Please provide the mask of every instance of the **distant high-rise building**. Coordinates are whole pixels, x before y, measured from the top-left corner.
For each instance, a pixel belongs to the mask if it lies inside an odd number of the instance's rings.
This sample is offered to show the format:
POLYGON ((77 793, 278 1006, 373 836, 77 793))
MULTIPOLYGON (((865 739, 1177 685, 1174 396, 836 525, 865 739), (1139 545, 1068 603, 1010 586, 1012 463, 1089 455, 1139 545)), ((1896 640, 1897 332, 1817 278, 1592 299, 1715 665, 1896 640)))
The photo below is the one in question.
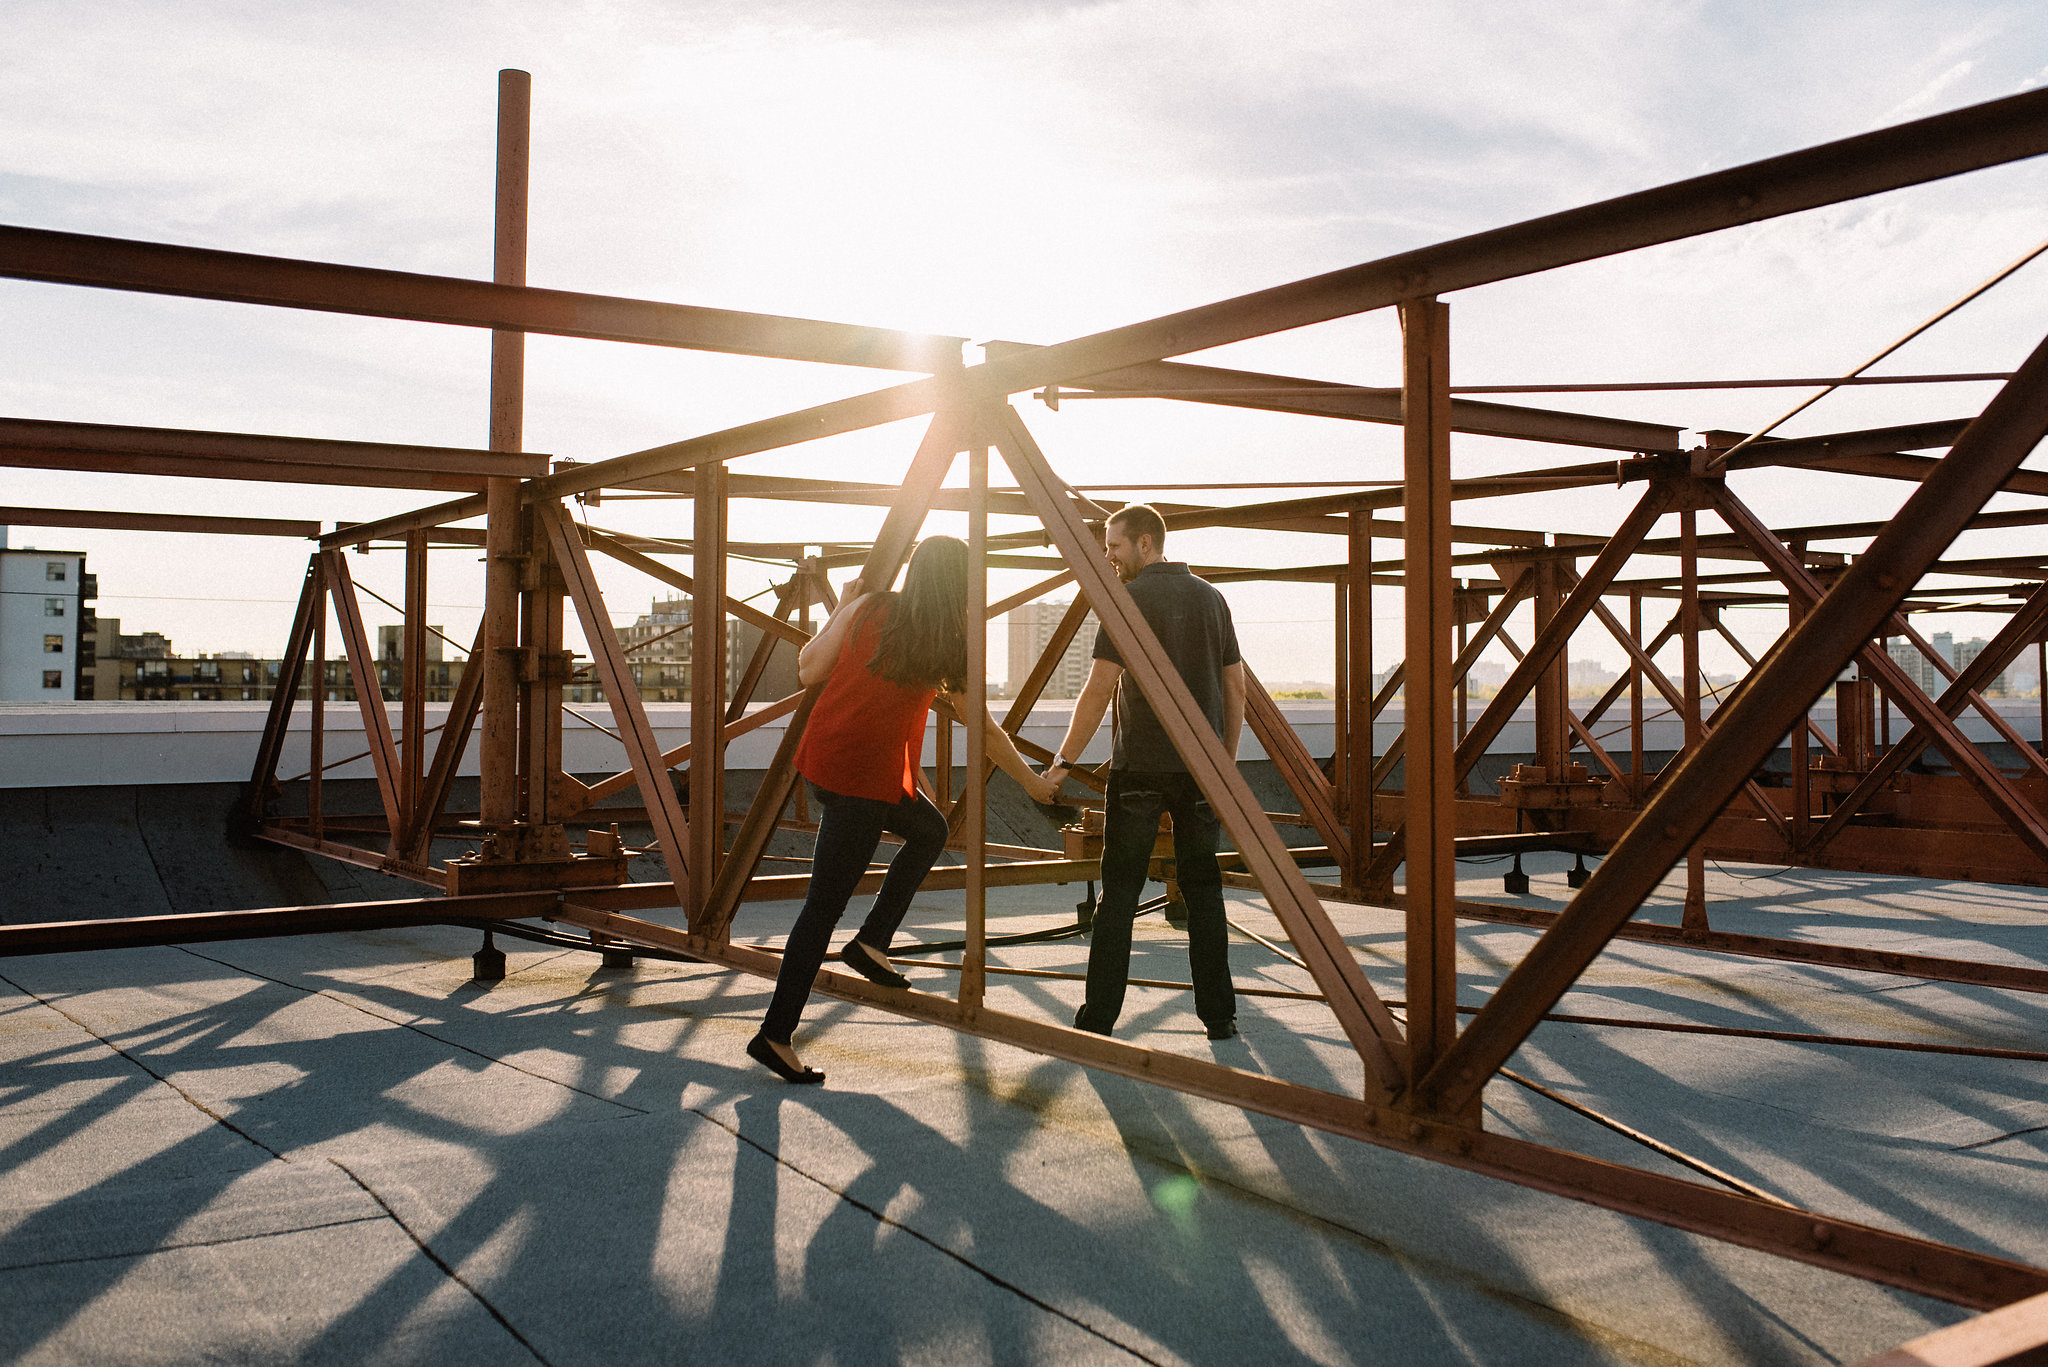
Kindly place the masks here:
MULTIPOLYGON (((1040 601, 1024 605, 1008 613, 1008 691, 1015 696, 1049 645, 1057 627, 1070 607, 1069 603, 1040 601)), ((1064 652, 1039 696, 1050 699, 1069 699, 1078 697, 1091 669, 1092 655, 1099 626, 1091 611, 1064 652)))
MULTIPOLYGON (((1936 698, 1948 687, 1948 680, 1931 660, 1909 641, 1894 639, 1888 645, 1888 656, 1925 692, 1936 698)), ((1958 670, 1973 662, 1989 643, 1979 638, 1957 644, 1950 632, 1939 632, 1929 642, 1940 655, 1958 670)), ((2004 695, 2009 689, 2007 675, 2002 672, 1985 683, 1979 691, 1986 695, 2004 695)))

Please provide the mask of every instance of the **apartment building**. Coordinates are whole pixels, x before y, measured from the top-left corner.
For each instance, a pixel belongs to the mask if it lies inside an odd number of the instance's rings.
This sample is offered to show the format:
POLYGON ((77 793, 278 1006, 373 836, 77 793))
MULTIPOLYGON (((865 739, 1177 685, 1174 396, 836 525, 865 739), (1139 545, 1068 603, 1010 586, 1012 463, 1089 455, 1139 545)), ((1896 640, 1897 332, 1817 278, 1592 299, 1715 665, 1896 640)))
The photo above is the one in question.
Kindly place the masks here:
MULTIPOLYGON (((1888 655, 1920 688, 1931 696, 1938 697, 1949 683, 1933 662, 1911 643, 1903 640, 1892 640, 1888 645, 1888 655)), ((1948 631, 1933 634, 1930 642, 1941 656, 1958 670, 1973 662, 1989 643, 1980 637, 1959 644, 1948 631)), ((1986 683, 1980 691, 1987 696, 2003 696, 2011 690, 2006 673, 2002 672, 1986 683)))
MULTIPOLYGON (((1008 612, 1008 693, 1014 696, 1049 645, 1057 627, 1071 606, 1068 602, 1037 601, 1008 612)), ((1091 611, 1065 651, 1040 696, 1049 699, 1077 698, 1090 672, 1098 624, 1091 611)))
POLYGON ((6 528, 0 528, 0 701, 59 701, 93 697, 95 581, 86 571, 84 552, 6 547, 6 528))

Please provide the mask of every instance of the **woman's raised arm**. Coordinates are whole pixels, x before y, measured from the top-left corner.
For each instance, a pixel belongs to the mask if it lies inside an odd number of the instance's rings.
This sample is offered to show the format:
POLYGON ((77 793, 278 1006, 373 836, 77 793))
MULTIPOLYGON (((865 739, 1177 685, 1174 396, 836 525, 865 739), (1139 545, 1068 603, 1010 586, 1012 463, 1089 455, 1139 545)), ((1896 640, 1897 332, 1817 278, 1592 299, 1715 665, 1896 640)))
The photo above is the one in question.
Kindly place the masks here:
MULTIPOLYGON (((987 711, 983 710, 980 715, 984 725, 985 748, 988 759, 1017 782, 1035 802, 1048 805, 1056 801, 1060 785, 1045 778, 1033 770, 1017 750, 1011 737, 987 711)), ((972 725, 970 718, 976 710, 963 692, 943 695, 954 715, 962 720, 963 725, 972 725)))
POLYGON ((839 606, 816 635, 798 650, 798 683, 807 688, 821 683, 830 676, 860 608, 872 596, 861 593, 861 581, 857 578, 847 584, 839 606))

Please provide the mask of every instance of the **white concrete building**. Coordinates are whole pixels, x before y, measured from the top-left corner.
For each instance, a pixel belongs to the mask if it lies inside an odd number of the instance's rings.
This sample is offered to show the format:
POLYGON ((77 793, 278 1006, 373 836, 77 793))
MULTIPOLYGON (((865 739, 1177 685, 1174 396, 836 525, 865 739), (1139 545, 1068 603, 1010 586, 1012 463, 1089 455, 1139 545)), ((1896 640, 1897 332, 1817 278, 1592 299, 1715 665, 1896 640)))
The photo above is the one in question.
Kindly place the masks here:
POLYGON ((82 552, 6 548, 4 529, 0 529, 0 702, 55 701, 90 696, 91 660, 86 657, 93 630, 86 605, 95 597, 82 552))

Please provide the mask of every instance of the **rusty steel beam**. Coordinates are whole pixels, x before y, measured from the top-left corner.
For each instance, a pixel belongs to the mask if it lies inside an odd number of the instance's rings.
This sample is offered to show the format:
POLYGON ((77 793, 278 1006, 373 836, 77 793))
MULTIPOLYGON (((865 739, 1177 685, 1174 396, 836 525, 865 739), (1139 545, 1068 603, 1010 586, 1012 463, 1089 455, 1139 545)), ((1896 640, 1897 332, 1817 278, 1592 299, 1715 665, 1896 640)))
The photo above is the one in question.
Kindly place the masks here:
MULTIPOLYGON (((689 874, 690 831, 628 665, 603 603, 602 594, 581 541, 569 528, 558 504, 536 504, 535 515, 559 565, 580 620, 665 865, 678 891, 687 887, 689 874)), ((695 912, 684 895, 677 900, 686 914, 695 912)))
POLYGON ((403 536, 416 529, 440 527, 444 524, 486 515, 489 505, 487 495, 482 493, 417 510, 362 523, 337 523, 335 529, 319 537, 322 549, 345 548, 403 536))
POLYGON ((0 277, 354 315, 882 369, 930 373, 957 362, 964 339, 757 313, 527 287, 457 278, 11 226, 0 226, 0 277))
POLYGON ((547 456, 528 453, 210 431, 0 418, 0 464, 94 471, 266 479, 282 482, 336 482, 394 487, 478 487, 486 476, 531 477, 547 472, 547 456))
POLYGON ((360 713, 388 829, 394 842, 403 826, 399 763, 372 646, 367 635, 351 577, 342 552, 326 551, 321 552, 322 570, 341 631, 343 647, 360 713))
MULTIPOLYGON (((965 715, 961 718, 965 735, 965 771, 976 780, 966 787, 952 813, 965 842, 963 920, 966 940, 959 967, 958 1000, 963 1009, 981 1008, 986 994, 988 857, 987 778, 994 766, 987 752, 987 632, 979 626, 987 620, 987 568, 989 497, 989 447, 984 436, 968 448, 968 569, 966 591, 965 715)), ((942 804, 951 802, 950 774, 943 774, 939 797, 942 804)), ((949 743, 952 723, 941 716, 940 729, 949 743)))
MULTIPOLYGON (((737 472, 730 475, 729 497, 781 501, 801 501, 853 506, 890 507, 900 490, 896 485, 854 481, 802 478, 737 472)), ((634 490, 667 490, 686 500, 694 494, 694 482, 686 477, 649 478, 627 486, 634 490)), ((1026 516, 1030 508, 1019 491, 998 489, 990 491, 990 512, 1026 516)), ((932 505, 935 510, 965 512, 969 510, 968 490, 948 487, 935 494, 932 505)))
POLYGON ((485 628, 481 621, 469 653, 470 664, 463 669, 457 685, 405 837, 396 847, 405 861, 424 866, 429 859, 432 843, 480 709, 484 672, 477 664, 484 648, 485 628))
POLYGON ((317 521, 224 516, 126 512, 99 510, 0 506, 0 525, 61 527, 220 535, 270 536, 312 539, 319 537, 321 524, 317 521))
POLYGON ((1405 302, 1399 307, 1403 338, 1405 655, 1403 661, 1406 821, 1405 976, 1408 1002, 1409 1083, 1423 1077, 1456 1035, 1455 846, 1456 841, 1453 642, 1457 612, 1452 571, 1450 441, 1453 404, 1449 392, 1450 346, 1448 308, 1433 297, 1405 302))
POLYGON ((560 907, 560 898, 553 892, 455 896, 71 921, 0 925, 0 957, 297 935, 338 933, 412 926, 471 923, 546 916, 560 907))
MULTIPOLYGON (((1218 405, 1398 425, 1402 422, 1401 389, 1342 385, 1282 375, 1159 361, 1061 382, 1063 386, 1113 394, 1120 392, 1218 405)), ((1663 424, 1453 398, 1450 429, 1455 432, 1623 451, 1677 452, 1683 428, 1663 424)), ((986 355, 998 360, 1040 349, 1033 344, 993 341, 982 344, 986 355)))
MULTIPOLYGON (((1616 932, 1615 939, 1714 954, 1725 954, 1934 981, 1953 982, 2030 993, 2048 993, 2048 969, 1958 959, 1812 941, 1753 935, 1708 929, 1704 931, 1631 919, 1616 932)), ((1547 929, 1556 923, 1560 913, 1461 898, 1456 912, 1461 919, 1547 929)), ((1325 884, 1317 887, 1326 896, 1337 897, 1337 890, 1325 884)))
POLYGON ((1689 849, 1765 756, 1896 610, 1913 585, 2048 431, 2048 341, 2024 363, 1887 527, 1821 602, 1785 639, 1690 757, 1677 767, 1551 929, 1546 931, 1419 1088, 1419 1103, 1451 1114, 1462 1110, 1571 986, 1681 855, 1689 849))
POLYGON ((989 605, 986 610, 986 617, 991 620, 1020 606, 1034 601, 1072 581, 1073 577, 1072 571, 1061 570, 1024 590, 989 605))
MULTIPOLYGON (((1171 530, 1213 526, 1264 527, 1283 525, 1290 529, 1339 535, 1349 533, 1343 515, 1400 508, 1406 496, 1403 486, 1241 505, 1181 510, 1165 518, 1171 530)), ((1541 479, 1546 490, 1619 484, 1621 463, 1608 461, 1535 472, 1522 478, 1541 479)), ((1529 547, 1533 555, 1544 556, 1544 533, 1530 530, 1453 525, 1454 540, 1471 544, 1529 547)), ((1452 480, 1449 494, 1453 500, 1500 497, 1502 476, 1452 480)), ((1375 537, 1400 539, 1401 521, 1373 523, 1375 537)))
POLYGON ((1297 800, 1306 821, 1315 830, 1339 867, 1348 867, 1352 858, 1352 839, 1336 810, 1336 792, 1268 691, 1248 666, 1244 666, 1245 721, 1297 800))
POLYGON ((685 909, 697 915, 707 906, 722 854, 725 774, 724 705, 727 660, 725 599, 727 510, 724 467, 708 463, 694 470, 692 578, 695 586, 691 602, 691 698, 688 706, 692 754, 688 776, 689 896, 685 909))
POLYGON ((405 544, 403 605, 401 623, 400 711, 401 723, 399 734, 401 825, 392 830, 391 854, 397 856, 411 847, 409 837, 416 824, 419 799, 427 765, 425 728, 428 552, 427 533, 421 530, 410 533, 405 544))
MULTIPOLYGON (((1790 438, 1768 438, 1745 447, 1722 463, 1729 469, 1800 465, 1837 458, 1860 458, 1951 446, 1970 423, 1968 417, 1790 438)), ((1747 439, 1749 434, 1715 429, 1700 434, 1714 447, 1729 447, 1747 439)))
POLYGON ((1987 1312, 1962 1323, 1921 1335, 1888 1352, 1859 1361, 1854 1367, 2040 1367, 2048 1362, 2048 1291, 1987 1312))
MULTIPOLYGON (((425 510, 423 517, 447 511, 449 520, 481 514, 486 517, 484 602, 478 635, 481 648, 465 672, 480 673, 478 700, 482 723, 478 741, 480 822, 492 838, 513 833, 520 819, 520 685, 519 648, 521 583, 533 537, 522 509, 518 484, 495 477, 469 506, 425 510)), ((494 194, 493 273, 499 285, 522 286, 526 279, 530 167, 530 75, 514 68, 500 71, 494 194)), ((491 337, 488 431, 492 449, 515 449, 523 444, 525 337, 514 330, 494 330, 491 337)), ((408 536, 435 523, 415 522, 394 533, 408 536)))
MULTIPOLYGON (((309 559, 293 621, 272 694, 247 793, 247 820, 258 825, 264 820, 268 800, 278 791, 277 770, 304 666, 316 629, 316 618, 325 619, 326 597, 318 553, 309 559)), ((313 689, 317 692, 324 690, 324 680, 314 679, 313 689)))

